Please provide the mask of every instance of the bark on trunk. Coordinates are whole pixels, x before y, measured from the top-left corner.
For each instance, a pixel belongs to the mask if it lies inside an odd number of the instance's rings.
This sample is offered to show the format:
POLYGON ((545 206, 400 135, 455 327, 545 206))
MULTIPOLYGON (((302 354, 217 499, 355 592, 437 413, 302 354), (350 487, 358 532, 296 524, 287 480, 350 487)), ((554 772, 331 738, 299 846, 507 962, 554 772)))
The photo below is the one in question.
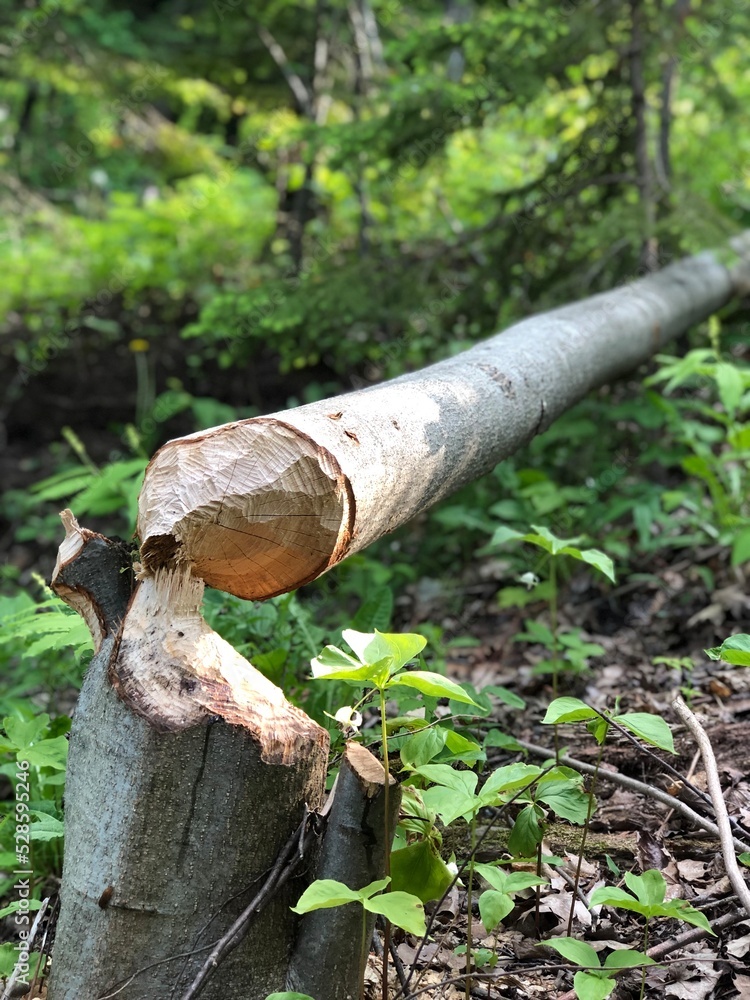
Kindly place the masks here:
POLYGON ((155 455, 147 471, 139 506, 139 533, 146 572, 179 562, 212 586, 249 599, 263 599, 301 586, 494 466, 548 426, 590 390, 639 366, 673 337, 720 308, 750 281, 750 239, 745 235, 732 252, 699 254, 635 283, 529 319, 455 357, 375 387, 268 416, 229 424, 170 442, 155 455))
MULTIPOLYGON (((386 864, 386 852, 393 840, 400 801, 400 790, 394 778, 389 775, 390 789, 386 817, 385 771, 381 763, 359 744, 351 743, 347 747, 339 774, 326 834, 314 867, 314 878, 340 880, 353 889, 359 889, 382 877, 386 864)), ((322 1000, 355 1000, 359 995, 375 923, 374 914, 363 920, 363 911, 356 903, 340 907, 312 911, 303 918, 289 968, 288 989, 322 1000)))
MULTIPOLYGON (((300 711, 202 622, 197 610, 203 583, 180 575, 141 582, 130 600, 123 560, 108 540, 79 528, 70 515, 54 581, 56 591, 92 622, 99 646, 85 680, 74 718, 66 793, 66 837, 61 904, 49 997, 53 1000, 91 1000, 115 992, 120 1000, 181 997, 205 958, 206 948, 224 933, 251 898, 256 885, 302 818, 305 804, 318 809, 323 797, 328 743, 327 733, 300 711)), ((289 910, 305 886, 293 880, 279 892, 245 940, 221 964, 201 995, 209 999, 236 996, 256 1000, 284 987, 297 919, 289 910)))

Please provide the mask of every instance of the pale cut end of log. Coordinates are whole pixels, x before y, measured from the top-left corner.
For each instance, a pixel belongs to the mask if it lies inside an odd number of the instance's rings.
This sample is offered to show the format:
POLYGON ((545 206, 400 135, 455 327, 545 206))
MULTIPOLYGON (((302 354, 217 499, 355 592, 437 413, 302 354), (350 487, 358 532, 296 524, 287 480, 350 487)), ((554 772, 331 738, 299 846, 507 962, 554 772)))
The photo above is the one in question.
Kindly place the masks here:
POLYGON ((163 566, 188 565, 192 574, 213 587, 245 599, 262 599, 281 594, 315 578, 343 557, 350 539, 355 512, 351 488, 335 457, 303 432, 276 419, 256 418, 171 441, 158 451, 149 466, 139 501, 138 534, 142 542, 141 555, 145 573, 151 575, 163 566))
POLYGON ((217 717, 249 730, 258 742, 263 760, 268 763, 290 765, 328 748, 328 733, 288 701, 281 690, 258 671, 204 621, 200 612, 204 582, 191 574, 189 565, 183 564, 175 569, 163 568, 141 580, 134 595, 109 670, 110 679, 122 700, 160 732, 178 732, 217 717))

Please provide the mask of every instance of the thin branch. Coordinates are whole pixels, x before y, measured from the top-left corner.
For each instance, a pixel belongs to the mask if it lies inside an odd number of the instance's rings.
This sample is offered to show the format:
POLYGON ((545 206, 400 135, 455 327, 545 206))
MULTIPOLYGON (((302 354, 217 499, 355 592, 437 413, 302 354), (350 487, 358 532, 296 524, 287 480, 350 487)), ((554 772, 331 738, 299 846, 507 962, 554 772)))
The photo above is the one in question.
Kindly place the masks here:
POLYGON ((677 697, 673 703, 673 709, 689 729, 700 749, 707 778, 707 785, 714 809, 725 868, 730 881, 742 905, 750 917, 750 891, 738 866, 734 848, 734 839, 727 809, 723 796, 716 760, 709 738, 693 713, 681 697, 677 697))
POLYGON ((260 38, 279 68, 304 114, 310 118, 314 117, 311 95, 307 86, 302 79, 292 68, 284 50, 268 29, 259 24, 257 31, 260 38))
MULTIPOLYGON (((695 927, 649 949, 647 953, 650 958, 659 961, 667 954, 709 936, 705 930, 699 927, 695 927)), ((713 920, 711 925, 714 932, 726 929, 748 918, 744 910, 738 909, 713 920)), ((691 955, 691 960, 695 959, 691 955)))
MULTIPOLYGON (((307 815, 300 826, 296 828, 280 852, 265 882, 255 897, 241 913, 227 931, 218 941, 191 984, 183 994, 180 1000, 194 1000, 203 990, 209 979, 220 963, 245 937, 250 925, 272 899, 274 894, 287 882, 303 861, 303 853, 298 849, 302 835, 301 829, 308 821, 307 815)), ((304 838, 303 844, 306 848, 316 835, 311 829, 304 838)))
MULTIPOLYGON (((715 823, 696 812, 680 800, 653 786, 626 776, 620 773, 601 769, 598 773, 598 778, 656 800, 677 812, 692 823, 719 838, 719 830, 715 823)), ((554 758, 554 750, 516 739, 517 744, 535 756, 547 759, 554 758)), ((559 762, 587 774, 594 774, 596 769, 592 766, 567 755, 560 755, 559 762)), ((736 838, 732 840, 738 851, 750 851, 750 845, 736 838)))

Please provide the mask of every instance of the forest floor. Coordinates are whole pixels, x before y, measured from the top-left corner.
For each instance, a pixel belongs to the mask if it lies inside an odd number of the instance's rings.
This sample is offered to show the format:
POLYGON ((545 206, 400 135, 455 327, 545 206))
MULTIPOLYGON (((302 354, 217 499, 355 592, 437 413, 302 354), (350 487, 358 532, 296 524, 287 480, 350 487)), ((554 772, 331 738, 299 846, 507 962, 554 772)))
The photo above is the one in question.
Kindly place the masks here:
MULTIPOLYGON (((473 944, 484 964, 471 986, 472 997, 551 997, 573 1000, 572 967, 539 943, 542 938, 570 934, 591 944, 597 952, 625 948, 643 950, 644 920, 635 913, 587 904, 593 890, 603 884, 621 885, 624 872, 659 869, 667 882, 667 898, 685 898, 713 923, 719 918, 725 926, 712 938, 677 920, 650 921, 648 946, 661 961, 647 972, 644 996, 702 1000, 737 997, 750 1000, 750 912, 744 911, 725 874, 718 839, 653 797, 652 790, 662 790, 711 820, 714 812, 706 797, 706 774, 696 743, 671 707, 681 692, 703 724, 714 750, 729 815, 750 843, 750 758, 747 735, 750 718, 750 672, 711 661, 702 651, 715 644, 717 632, 729 635, 750 616, 750 602, 746 582, 738 571, 722 569, 717 551, 708 549, 663 567, 649 566, 649 573, 603 595, 589 590, 586 572, 571 580, 559 612, 561 624, 582 628, 584 638, 606 649, 583 675, 559 677, 558 694, 579 697, 595 709, 653 713, 665 719, 674 731, 676 756, 646 747, 618 732, 609 732, 596 785, 597 806, 580 860, 579 889, 572 924, 568 927, 581 846, 582 828, 555 821, 547 829, 542 853, 564 858, 564 865, 542 869, 550 884, 518 894, 515 909, 492 934, 486 934, 476 911, 473 916, 473 944), (717 587, 709 596, 696 567, 709 564, 717 574, 717 587), (619 774, 639 781, 643 789, 635 791, 617 784, 619 774), (671 663, 653 664, 658 656, 669 656, 671 663)), ((476 686, 501 685, 525 699, 525 710, 498 703, 491 723, 519 741, 555 752, 552 728, 540 722, 553 695, 549 676, 533 672, 544 651, 512 642, 527 619, 545 615, 545 604, 500 612, 491 585, 468 604, 460 618, 443 620, 447 633, 474 636, 478 645, 454 649, 447 666, 450 677, 476 686)), ((419 943, 397 931, 396 955, 403 968, 391 968, 391 996, 417 994, 446 998, 465 996, 467 913, 465 888, 452 890, 434 914, 433 939, 420 950, 419 943)), ((560 750, 586 765, 596 764, 601 748, 581 724, 556 727, 560 750)), ((476 860, 490 863, 503 855, 507 835, 502 817, 481 845, 476 860)), ((640 995, 641 971, 618 975, 615 999, 640 995)), ((373 954, 369 972, 369 997, 380 997, 381 960, 373 954)), ((500 749, 490 765, 497 766, 524 757, 500 749)), ((460 857, 467 854, 467 843, 445 839, 460 857)), ((528 763, 542 763, 541 757, 529 755, 528 763)), ((489 814, 477 833, 493 821, 489 814)))

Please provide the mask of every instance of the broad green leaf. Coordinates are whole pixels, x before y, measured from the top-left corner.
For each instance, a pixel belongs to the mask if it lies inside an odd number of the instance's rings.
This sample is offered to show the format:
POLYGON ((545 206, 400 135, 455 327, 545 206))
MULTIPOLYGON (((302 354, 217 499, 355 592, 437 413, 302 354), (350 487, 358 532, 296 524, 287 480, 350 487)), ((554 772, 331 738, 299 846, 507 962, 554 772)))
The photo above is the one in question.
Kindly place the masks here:
POLYGON ((443 786, 434 786, 423 791, 422 795, 424 803, 429 809, 438 814, 444 825, 449 825, 460 817, 468 817, 482 805, 481 801, 477 796, 443 786))
POLYGON ((31 764, 41 767, 46 766, 61 770, 65 770, 69 745, 67 740, 63 735, 54 738, 44 739, 23 751, 23 756, 31 764))
POLYGON ((590 905, 595 906, 608 906, 630 910, 646 915, 648 909, 647 905, 641 902, 632 895, 619 887, 603 886, 594 890, 590 898, 590 905))
POLYGON ((578 1000, 605 1000, 614 991, 616 984, 614 980, 601 974, 581 971, 574 974, 574 989, 578 1000))
POLYGON ((599 570, 604 575, 614 584, 615 578, 614 565, 612 559, 604 553, 596 549, 591 549, 581 550, 577 548, 569 546, 565 546, 561 551, 563 554, 584 562, 599 570))
POLYGON ((750 852, 744 852, 738 855, 738 860, 743 864, 750 867, 750 852))
POLYGON ((473 771, 460 771, 447 764, 425 764, 413 770, 430 781, 447 787, 465 794, 473 794, 476 788, 478 777, 473 771))
POLYGON ((442 730, 446 733, 445 743, 446 749, 450 751, 453 759, 454 760, 472 764, 478 761, 482 761, 486 760, 486 755, 479 744, 463 735, 452 730, 442 730))
POLYGON ((391 878, 387 877, 386 878, 374 881, 365 886, 360 890, 358 890, 358 896, 363 900, 367 899, 376 894, 384 891, 389 884, 391 878))
POLYGON ((670 727, 661 717, 647 713, 627 713, 613 717, 615 721, 645 742, 671 753, 675 754, 673 738, 670 727))
POLYGON ((558 816, 573 823, 580 824, 585 823, 588 813, 590 800, 588 794, 579 785, 568 779, 540 783, 537 794, 537 798, 553 809, 558 816))
POLYGON ((44 812, 37 810, 30 810, 30 814, 33 818, 30 829, 30 838, 35 841, 45 842, 64 837, 64 825, 61 820, 44 812))
POLYGON ((527 785, 531 785, 538 776, 543 772, 542 768, 535 765, 530 765, 520 762, 502 766, 492 772, 482 787, 481 793, 484 800, 488 802, 490 797, 496 794, 511 791, 515 791, 527 785))
POLYGON ((362 895, 339 881, 326 879, 313 882, 303 893, 295 907, 290 908, 295 912, 301 914, 324 908, 329 908, 353 902, 362 902, 362 895))
POLYGON ((592 946, 578 939, 570 937, 561 937, 543 941, 542 944, 555 950, 565 959, 579 966, 597 968, 600 964, 598 954, 592 946))
POLYGON ((743 396, 744 386, 742 375, 738 368, 733 364, 726 362, 718 362, 715 369, 715 375, 720 400, 729 416, 733 418, 743 396))
POLYGON ((446 743, 447 730, 440 726, 430 726, 411 736, 402 743, 400 753, 402 763, 407 767, 418 767, 427 763, 441 752, 446 743))
POLYGON ((407 633, 403 634, 391 633, 381 633, 377 629, 372 633, 363 633, 350 629, 346 629, 341 632, 344 639, 363 663, 373 664, 387 657, 393 657, 393 670, 399 670, 422 651, 426 645, 427 640, 422 635, 407 633))
POLYGON ((626 949, 613 951, 605 960, 604 967, 608 969, 619 969, 630 968, 645 965, 656 965, 655 961, 644 953, 636 950, 626 949))
POLYGON ((502 686, 494 685, 490 685, 482 689, 482 693, 492 695, 498 698, 505 704, 513 708, 517 708, 523 710, 526 706, 525 700, 514 692, 502 686))
POLYGON ((700 928, 713 936, 716 936, 711 927, 710 923, 702 912, 693 907, 684 900, 675 899, 663 904, 659 907, 659 911, 658 915, 674 918, 700 928))
POLYGON ((542 838, 542 833, 536 808, 531 804, 520 811, 517 817, 508 840, 508 849, 513 855, 527 857, 533 855, 542 838))
POLYGON ((440 898, 453 880, 452 874, 440 856, 432 839, 418 841, 400 850, 392 852, 390 858, 390 868, 393 891, 403 891, 416 895, 423 903, 440 898))
POLYGON ((49 726, 49 715, 44 713, 29 719, 21 719, 14 716, 4 717, 3 726, 8 738, 18 750, 25 750, 40 739, 49 726))
POLYGON ((573 697, 561 697, 554 700, 548 707, 544 717, 541 721, 545 724, 569 723, 596 719, 599 715, 581 700, 573 697))
POLYGON ((494 890, 487 890, 480 895, 479 902, 479 910, 483 925, 488 934, 514 909, 515 904, 510 895, 494 890))
POLYGON ((395 925, 416 936, 420 937, 425 934, 426 928, 423 903, 416 896, 400 891, 394 891, 365 900, 364 905, 368 911, 383 915, 395 925))
POLYGON ((705 650, 706 654, 713 660, 720 660, 737 665, 750 666, 750 634, 737 634, 725 640, 720 646, 705 650))
POLYGON ((380 688, 386 683, 392 667, 392 658, 388 657, 375 663, 362 665, 355 662, 355 666, 325 666, 319 657, 311 661, 313 677, 317 679, 342 680, 360 685, 369 684, 380 688))
POLYGON ((605 742, 609 729, 609 722, 604 718, 600 716, 589 722, 586 727, 596 741, 601 746, 605 742))
POLYGON ((389 688, 398 685, 410 687, 430 696, 440 698, 449 698, 455 701, 479 707, 475 701, 456 683, 437 673, 416 670, 401 672, 392 677, 385 687, 389 688))

